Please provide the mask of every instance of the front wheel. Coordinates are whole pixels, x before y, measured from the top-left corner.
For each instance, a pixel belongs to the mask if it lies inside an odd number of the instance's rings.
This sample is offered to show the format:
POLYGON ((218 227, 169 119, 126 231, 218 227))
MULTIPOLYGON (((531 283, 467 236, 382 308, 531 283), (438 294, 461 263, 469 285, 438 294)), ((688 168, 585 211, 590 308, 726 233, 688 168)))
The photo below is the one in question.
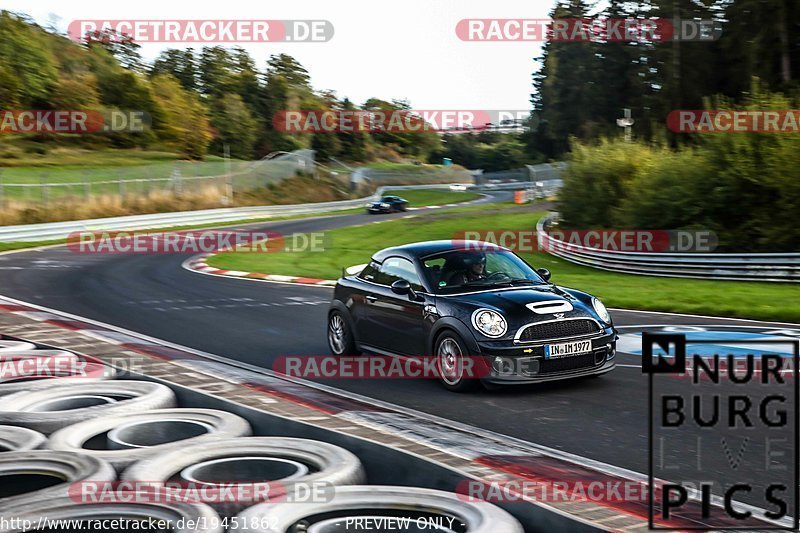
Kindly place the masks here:
POLYGON ((351 329, 344 315, 339 311, 333 311, 329 314, 328 321, 327 337, 329 348, 334 355, 358 355, 351 329))
POLYGON ((436 341, 435 350, 439 380, 446 389, 455 392, 469 392, 479 387, 479 379, 465 377, 465 369, 474 368, 470 365, 473 361, 468 360, 467 350, 464 342, 457 333, 448 331, 439 336, 436 341))

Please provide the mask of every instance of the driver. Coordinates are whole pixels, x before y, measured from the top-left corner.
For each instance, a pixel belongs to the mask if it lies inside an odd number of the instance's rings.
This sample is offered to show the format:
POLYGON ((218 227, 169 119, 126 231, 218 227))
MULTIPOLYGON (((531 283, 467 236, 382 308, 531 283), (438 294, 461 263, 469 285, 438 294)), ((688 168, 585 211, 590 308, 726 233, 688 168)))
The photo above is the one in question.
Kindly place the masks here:
POLYGON ((486 262, 486 255, 482 252, 470 252, 465 254, 462 260, 466 269, 459 271, 452 276, 449 282, 450 285, 463 285, 469 282, 477 281, 486 279, 486 274, 485 270, 486 262))

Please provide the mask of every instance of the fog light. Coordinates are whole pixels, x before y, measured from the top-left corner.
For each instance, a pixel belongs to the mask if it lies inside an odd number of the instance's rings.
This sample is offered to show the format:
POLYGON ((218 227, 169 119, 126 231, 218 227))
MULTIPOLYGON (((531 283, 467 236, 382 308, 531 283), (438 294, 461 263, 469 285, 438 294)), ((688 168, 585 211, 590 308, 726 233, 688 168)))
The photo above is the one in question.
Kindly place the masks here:
POLYGON ((492 369, 496 372, 500 373, 503 369, 503 358, 499 356, 495 356, 492 361, 492 369))
POLYGON ((607 355, 607 360, 609 360, 615 357, 615 348, 611 345, 613 344, 608 344, 606 345, 607 355))

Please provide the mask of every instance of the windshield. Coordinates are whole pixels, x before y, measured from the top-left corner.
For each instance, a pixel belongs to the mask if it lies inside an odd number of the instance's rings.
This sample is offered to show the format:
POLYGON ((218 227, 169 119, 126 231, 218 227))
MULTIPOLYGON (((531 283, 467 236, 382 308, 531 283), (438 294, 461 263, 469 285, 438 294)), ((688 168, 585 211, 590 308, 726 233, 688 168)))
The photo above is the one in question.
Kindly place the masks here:
POLYGON ((454 250, 430 256, 422 260, 424 273, 430 285, 438 292, 455 292, 466 289, 506 286, 547 284, 545 280, 520 258, 510 251, 500 250, 486 252, 469 250, 454 250))

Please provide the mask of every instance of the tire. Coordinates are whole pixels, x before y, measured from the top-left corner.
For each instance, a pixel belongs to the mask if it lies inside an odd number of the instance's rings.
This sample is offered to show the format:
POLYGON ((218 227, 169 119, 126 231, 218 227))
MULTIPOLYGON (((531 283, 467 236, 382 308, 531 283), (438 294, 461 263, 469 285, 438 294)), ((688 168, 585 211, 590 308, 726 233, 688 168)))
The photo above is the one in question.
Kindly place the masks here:
POLYGON ((101 381, 112 380, 119 376, 120 372, 113 367, 96 362, 88 361, 85 370, 85 375, 63 376, 47 378, 29 379, 8 381, 4 382, 0 379, 0 397, 24 391, 36 391, 44 389, 50 389, 64 385, 70 385, 78 383, 87 383, 101 381))
MULTIPOLYGON (((158 521, 166 521, 173 525, 172 533, 224 533, 218 514, 209 506, 201 504, 173 503, 78 503, 70 497, 64 497, 48 500, 40 500, 10 507, 3 512, 8 528, 0 528, 0 533, 22 533, 22 528, 9 528, 12 524, 26 522, 37 524, 42 516, 52 520, 76 521, 94 519, 113 519, 139 520, 146 524, 149 518, 158 521)), ((150 531, 143 526, 141 532, 150 531)), ((84 528, 78 528, 71 531, 77 531, 84 528)))
POLYGON ((360 355, 356 347, 355 341, 350 323, 346 316, 340 310, 332 310, 328 316, 328 322, 326 332, 328 346, 332 354, 337 356, 360 355), (338 342, 336 337, 340 335, 338 342), (339 322, 338 326, 335 324, 339 322))
POLYGON ((20 506, 36 500, 49 500, 60 497, 67 497, 70 489, 74 490, 74 484, 82 481, 103 482, 115 480, 115 470, 106 462, 98 458, 79 453, 61 451, 39 450, 4 453, 0 455, 0 515, 5 516, 7 508, 20 506))
POLYGON ((248 436, 252 433, 249 423, 240 416, 220 410, 192 408, 175 408, 102 416, 65 427, 52 434, 47 443, 48 449, 78 452, 107 461, 120 471, 137 461, 170 451, 184 448, 190 445, 203 443, 209 445, 220 440, 248 436), (137 447, 125 447, 125 440, 134 440, 137 447), (114 436, 105 434, 114 431, 114 436), (145 441, 148 437, 155 440, 145 441))
POLYGON ((25 427, 48 434, 69 425, 100 416, 174 407, 176 403, 176 396, 169 387, 158 383, 145 381, 115 381, 75 383, 33 391, 25 391, 5 396, 0 406, 0 423, 25 427))
POLYGON ((36 349, 36 345, 32 343, 23 341, 5 340, 0 340, 0 354, 4 354, 17 352, 22 351, 31 351, 36 349))
MULTIPOLYGON (((308 525, 325 521, 343 521, 345 517, 370 516, 374 515, 405 517, 413 517, 430 516, 425 513, 452 518, 466 527, 455 529, 472 533, 524 533, 521 524, 506 511, 490 503, 462 501, 457 494, 437 490, 400 486, 343 486, 327 488, 324 502, 317 498, 311 503, 295 502, 258 504, 243 511, 229 533, 249 531, 243 525, 263 526, 250 529, 253 533, 264 532, 293 532, 305 531, 308 525)), ((445 519, 445 526, 450 523, 445 519)))
MULTIPOLYGON (((183 447, 136 462, 123 472, 121 479, 133 481, 150 481, 161 482, 180 480, 192 484, 198 480, 208 482, 214 479, 228 483, 239 481, 246 484, 268 482, 276 482, 270 489, 270 494, 276 489, 290 491, 299 484, 324 483, 334 485, 348 485, 366 482, 364 470, 359 458, 341 447, 319 441, 295 438, 263 437, 247 437, 233 440, 220 440, 209 446, 203 443, 183 447), (244 478, 230 472, 231 466, 225 466, 225 459, 236 458, 240 461, 244 458, 271 458, 299 463, 307 472, 297 472, 291 464, 265 462, 262 475, 252 475, 257 466, 248 467, 241 463, 238 468, 247 468, 244 478), (186 473, 185 469, 202 464, 207 468, 203 474, 186 473), (212 466, 205 463, 221 459, 223 463, 212 466), (224 472, 228 477, 217 477, 218 472, 224 472), (209 467, 216 468, 215 472, 208 471, 209 467)), ((235 515, 245 507, 259 502, 229 502, 214 506, 222 514, 229 516, 235 515)))
POLYGON ((434 353, 437 360, 437 368, 440 383, 448 390, 455 392, 468 392, 476 390, 480 385, 480 380, 473 378, 465 378, 461 375, 457 375, 459 366, 463 364, 463 359, 469 352, 463 340, 459 334, 450 330, 446 330, 437 337, 435 344, 434 353))
POLYGON ((25 428, 13 426, 2 425, 0 428, 0 452, 13 452, 34 450, 41 447, 47 440, 44 435, 36 431, 25 428))

